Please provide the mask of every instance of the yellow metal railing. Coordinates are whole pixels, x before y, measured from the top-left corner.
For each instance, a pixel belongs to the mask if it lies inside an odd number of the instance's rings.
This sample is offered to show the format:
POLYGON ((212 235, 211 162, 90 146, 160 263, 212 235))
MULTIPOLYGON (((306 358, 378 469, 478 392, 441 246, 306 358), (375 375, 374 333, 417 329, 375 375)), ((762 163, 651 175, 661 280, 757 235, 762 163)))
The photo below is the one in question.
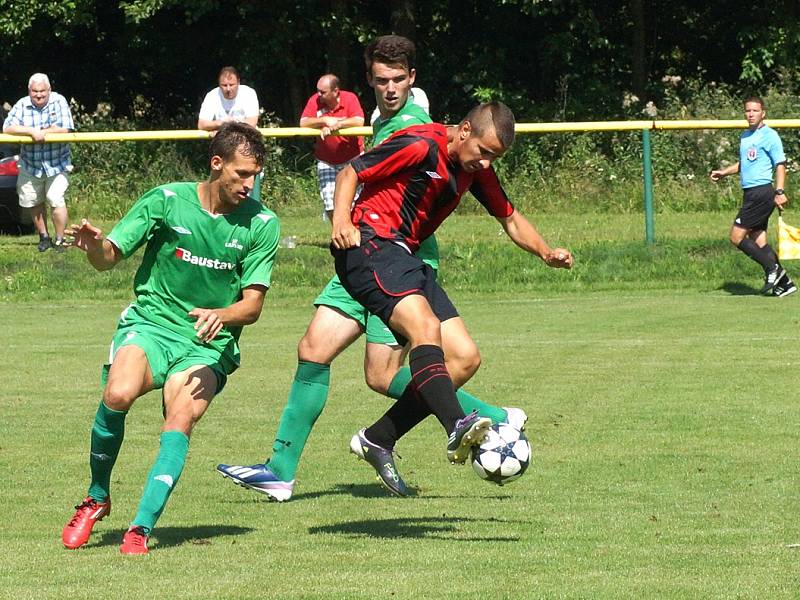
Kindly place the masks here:
MULTIPOLYGON (((538 133, 612 131, 640 131, 642 135, 645 230, 645 239, 648 244, 654 244, 654 223, 652 165, 650 131, 721 129, 744 129, 749 126, 745 120, 706 120, 647 120, 586 122, 516 123, 516 133, 538 133)), ((197 130, 166 130, 158 131, 84 132, 48 134, 44 143, 78 143, 167 140, 206 140, 211 138, 211 132, 197 130)), ((292 127, 269 127, 259 129, 265 138, 314 137, 319 136, 319 129, 292 127)), ((766 121, 771 128, 800 128, 800 119, 774 119, 766 121)), ((23 144, 35 143, 30 136, 0 134, 0 143, 23 144)), ((339 130, 336 135, 353 136, 369 136, 373 133, 371 127, 356 127, 339 130)))
MULTIPOLYGON (((667 130, 720 129, 743 129, 748 126, 745 120, 637 120, 631 121, 581 122, 517 123, 516 128, 517 133, 544 133, 567 132, 667 130)), ((201 140, 210 139, 211 132, 199 130, 164 130, 154 131, 83 132, 47 134, 45 143, 79 143, 127 141, 178 140, 201 140)), ((269 127, 258 130, 266 137, 271 138, 298 137, 316 137, 320 130, 300 127, 269 127)), ((800 119, 773 119, 765 122, 772 128, 800 128, 800 119)), ((18 135, 0 134, 0 143, 27 144, 35 143, 28 135, 18 135)), ((373 133, 371 127, 356 127, 339 130, 336 135, 353 136, 369 136, 373 133)))

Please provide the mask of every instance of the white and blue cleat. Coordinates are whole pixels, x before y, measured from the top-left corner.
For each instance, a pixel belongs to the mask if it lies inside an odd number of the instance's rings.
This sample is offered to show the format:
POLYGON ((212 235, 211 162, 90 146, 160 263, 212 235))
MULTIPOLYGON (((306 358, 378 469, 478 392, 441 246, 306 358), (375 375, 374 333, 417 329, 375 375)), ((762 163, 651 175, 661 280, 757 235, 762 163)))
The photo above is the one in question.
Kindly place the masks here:
POLYGON ((264 464, 258 464, 247 466, 218 464, 216 470, 224 477, 243 487, 265 495, 271 500, 281 502, 289 500, 292 494, 295 481, 284 481, 280 479, 264 464))

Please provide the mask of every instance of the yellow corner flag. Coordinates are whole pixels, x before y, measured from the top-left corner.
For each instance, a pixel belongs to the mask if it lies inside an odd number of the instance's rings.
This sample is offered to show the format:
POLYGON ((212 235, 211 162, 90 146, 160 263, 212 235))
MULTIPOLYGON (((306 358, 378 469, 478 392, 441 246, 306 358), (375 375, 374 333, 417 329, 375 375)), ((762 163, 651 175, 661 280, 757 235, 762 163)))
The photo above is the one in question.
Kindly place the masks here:
POLYGON ((783 221, 782 216, 779 216, 778 225, 778 256, 780 260, 800 259, 800 228, 794 227, 787 224, 783 221))

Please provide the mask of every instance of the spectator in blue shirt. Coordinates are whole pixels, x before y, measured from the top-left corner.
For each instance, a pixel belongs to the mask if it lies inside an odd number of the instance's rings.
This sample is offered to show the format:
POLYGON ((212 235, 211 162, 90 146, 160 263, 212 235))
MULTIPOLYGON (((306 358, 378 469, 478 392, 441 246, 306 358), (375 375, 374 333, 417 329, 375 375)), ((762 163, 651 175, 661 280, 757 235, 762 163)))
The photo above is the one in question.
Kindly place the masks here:
MULTIPOLYGON (((40 238, 38 249, 42 253, 52 246, 57 252, 64 249, 63 237, 68 218, 64 195, 68 185, 67 173, 72 170, 70 149, 67 143, 34 143, 21 145, 20 158, 20 169, 17 185, 20 206, 30 210, 31 216, 40 238), (47 228, 45 201, 50 205, 56 238, 53 244, 47 228)), ((52 91, 48 75, 38 72, 29 78, 28 95, 20 99, 14 106, 3 123, 3 132, 9 134, 29 135, 35 142, 45 142, 47 134, 69 132, 74 129, 73 119, 67 102, 63 96, 52 91)))
POLYGON ((740 136, 739 161, 727 167, 712 171, 710 177, 715 182, 726 176, 739 173, 743 192, 742 206, 734 221, 730 233, 730 239, 733 244, 752 259, 761 265, 765 273, 765 282, 761 292, 768 295, 785 296, 797 291, 797 287, 780 264, 777 255, 767 241, 768 221, 776 206, 780 209, 789 201, 783 190, 786 176, 786 159, 781 140, 777 133, 763 122, 766 115, 763 99, 751 96, 744 101, 744 110, 749 129, 740 136), (775 178, 775 187, 773 187, 773 171, 775 178))

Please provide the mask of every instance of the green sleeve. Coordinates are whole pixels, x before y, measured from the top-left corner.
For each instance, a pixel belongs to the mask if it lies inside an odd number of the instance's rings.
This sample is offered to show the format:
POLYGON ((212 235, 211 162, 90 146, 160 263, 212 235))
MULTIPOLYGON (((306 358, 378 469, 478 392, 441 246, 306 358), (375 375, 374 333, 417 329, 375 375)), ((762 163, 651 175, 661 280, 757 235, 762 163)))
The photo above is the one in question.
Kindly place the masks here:
POLYGON ((148 241, 163 221, 166 208, 166 197, 161 188, 155 188, 143 194, 125 215, 114 227, 107 237, 121 252, 124 258, 128 258, 142 245, 148 241))
POLYGON ((280 238, 280 226, 279 219, 274 214, 260 213, 253 218, 253 228, 250 248, 243 262, 241 285, 242 289, 251 285, 263 285, 268 288, 271 283, 271 275, 280 238))

